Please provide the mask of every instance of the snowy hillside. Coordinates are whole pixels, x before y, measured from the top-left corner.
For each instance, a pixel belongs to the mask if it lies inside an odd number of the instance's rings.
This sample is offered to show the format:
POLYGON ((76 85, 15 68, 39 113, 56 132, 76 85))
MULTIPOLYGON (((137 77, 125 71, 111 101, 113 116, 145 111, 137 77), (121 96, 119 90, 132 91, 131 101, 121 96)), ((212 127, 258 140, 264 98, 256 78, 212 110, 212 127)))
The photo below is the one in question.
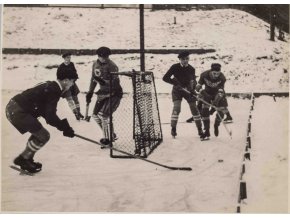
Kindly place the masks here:
MULTIPOLYGON (((212 53, 201 55, 192 55, 191 63, 196 69, 198 75, 209 68, 211 63, 219 60, 223 65, 222 69, 228 80, 226 89, 230 92, 245 92, 288 91, 289 76, 288 67, 288 43, 277 40, 273 42, 269 40, 268 24, 261 20, 245 12, 231 9, 222 9, 224 10, 179 12, 174 10, 162 11, 145 10, 145 47, 162 49, 173 48, 192 48, 215 49, 217 53, 212 53), (178 24, 172 24, 175 16, 178 24)), ((3 37, 3 48, 31 48, 96 49, 100 46, 105 45, 116 49, 139 48, 139 11, 135 9, 120 9, 60 8, 4 8, 3 37), (30 19, 35 16, 38 19, 30 19)), ((16 55, 7 57, 3 62, 4 66, 3 71, 9 70, 9 73, 28 72, 37 72, 41 75, 55 73, 55 69, 48 70, 43 67, 59 64, 63 60, 56 56, 20 56, 16 55)), ((146 54, 146 70, 152 71, 159 80, 169 67, 178 60, 176 55, 158 55, 146 54)), ((139 54, 117 55, 112 56, 121 70, 139 69, 139 54)), ((75 62, 82 62, 76 65, 81 78, 88 81, 87 73, 91 71, 91 63, 96 57, 87 56, 73 58, 75 62)), ((160 82, 158 91, 168 93, 171 87, 160 82)), ((87 84, 82 87, 82 91, 86 91, 87 84)), ((288 33, 285 39, 289 39, 288 33)))

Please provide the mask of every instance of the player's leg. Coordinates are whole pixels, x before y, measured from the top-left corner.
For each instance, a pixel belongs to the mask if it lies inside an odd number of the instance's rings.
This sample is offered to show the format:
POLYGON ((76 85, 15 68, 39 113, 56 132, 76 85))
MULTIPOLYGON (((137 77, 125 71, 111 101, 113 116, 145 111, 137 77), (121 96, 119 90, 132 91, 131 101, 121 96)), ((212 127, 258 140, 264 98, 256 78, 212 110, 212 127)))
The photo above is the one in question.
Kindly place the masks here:
MULTIPOLYGON (((209 107, 208 105, 203 103, 202 105, 201 114, 204 127, 204 134, 202 140, 204 140, 209 139, 210 135, 210 118, 209 107)), ((210 103, 212 97, 206 93, 205 92, 202 96, 203 100, 210 103)))
POLYGON ((31 135, 28 140, 26 144, 26 148, 24 150, 14 161, 15 164, 20 166, 20 167, 29 171, 34 171, 36 172, 41 170, 42 166, 42 164, 38 162, 34 162, 34 157, 35 153, 41 149, 49 140, 50 139, 50 135, 48 131, 44 128, 43 127, 37 131, 33 132, 31 132, 31 135))
POLYGON ((103 133, 103 138, 101 139, 101 143, 105 144, 109 144, 111 136, 112 136, 112 141, 114 141, 117 137, 116 133, 114 131, 114 127, 113 122, 111 122, 111 114, 112 114, 116 111, 120 104, 121 98, 121 96, 113 96, 110 98, 106 98, 108 99, 104 100, 104 103, 98 114, 100 117, 102 121, 103 133), (112 126, 109 124, 112 123, 112 126), (112 135, 111 133, 112 130, 112 135))
POLYGON ((218 112, 217 110, 214 126, 214 132, 215 136, 218 136, 219 134, 219 129, 218 129, 223 119, 225 114, 228 112, 227 107, 228 106, 225 96, 218 102, 217 106, 218 108, 218 112))
POLYGON ((215 136, 218 136, 219 134, 219 129, 218 129, 220 125, 220 124, 222 121, 223 120, 226 108, 224 107, 219 107, 219 110, 217 111, 214 125, 214 132, 215 136))
POLYGON ((21 168, 30 172, 37 172, 41 170, 42 164, 34 162, 33 158, 36 152, 44 146, 48 141, 50 137, 49 133, 41 124, 38 119, 25 112, 12 98, 6 107, 6 114, 7 118, 20 133, 23 134, 29 132, 32 134, 27 143, 25 149, 14 161, 15 164, 21 167, 21 168))
POLYGON ((78 95, 80 92, 80 91, 77 85, 75 84, 70 88, 72 99, 73 101, 76 109, 75 109, 74 113, 76 117, 77 120, 83 119, 84 117, 81 113, 80 109, 80 105, 78 97, 78 95))
POLYGON ((104 102, 105 101, 101 101, 97 100, 95 105, 94 108, 92 116, 95 121, 102 130, 103 130, 102 119, 99 114, 100 111, 103 106, 104 102))
POLYGON ((194 121, 198 131, 198 134, 202 139, 203 135, 202 128, 201 117, 198 109, 196 103, 196 99, 193 97, 189 96, 185 96, 185 98, 187 101, 189 105, 191 112, 193 120, 194 121))
POLYGON ((224 112, 226 116, 226 119, 225 117, 224 122, 230 123, 233 122, 233 119, 228 109, 228 103, 225 95, 224 100, 226 102, 223 103, 225 108, 224 111, 224 112))
POLYGON ((174 138, 177 134, 176 129, 177 128, 177 124, 179 116, 181 109, 181 104, 182 100, 177 100, 173 101, 173 108, 171 118, 171 134, 174 138))
POLYGON ((177 130, 176 132, 177 124, 178 120, 181 109, 182 95, 181 91, 179 91, 173 88, 172 93, 173 108, 171 116, 171 134, 174 138, 177 134, 177 130))

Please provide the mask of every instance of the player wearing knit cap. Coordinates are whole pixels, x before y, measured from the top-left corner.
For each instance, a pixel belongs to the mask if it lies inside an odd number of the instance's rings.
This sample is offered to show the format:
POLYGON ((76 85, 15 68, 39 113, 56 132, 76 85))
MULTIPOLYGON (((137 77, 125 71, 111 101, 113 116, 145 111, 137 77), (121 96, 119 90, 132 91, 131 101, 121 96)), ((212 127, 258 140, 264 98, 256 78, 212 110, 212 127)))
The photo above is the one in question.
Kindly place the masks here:
POLYGON ((172 93, 173 109, 171 117, 171 134, 174 138, 177 134, 176 130, 179 116, 181 109, 181 103, 183 98, 188 102, 191 112, 197 128, 198 133, 201 138, 203 137, 201 118, 196 106, 196 99, 184 91, 185 90, 190 93, 195 93, 196 78, 195 74, 195 70, 189 63, 189 55, 190 55, 188 51, 181 51, 178 56, 179 60, 179 63, 173 64, 163 77, 163 80, 168 83, 173 85, 172 93))

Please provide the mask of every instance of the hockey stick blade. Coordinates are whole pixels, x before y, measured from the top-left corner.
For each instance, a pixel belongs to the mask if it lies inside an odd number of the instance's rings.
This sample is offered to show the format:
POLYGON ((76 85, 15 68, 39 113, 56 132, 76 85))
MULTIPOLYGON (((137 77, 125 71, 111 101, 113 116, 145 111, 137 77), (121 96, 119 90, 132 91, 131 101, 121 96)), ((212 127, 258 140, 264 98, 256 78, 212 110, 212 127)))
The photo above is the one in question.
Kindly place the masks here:
POLYGON ((104 148, 108 148, 110 149, 121 153, 127 155, 136 159, 142 160, 146 162, 148 162, 152 164, 157 165, 168 169, 175 170, 190 171, 193 169, 189 167, 175 167, 169 166, 162 164, 149 160, 146 159, 129 153, 112 147, 105 145, 102 144, 98 142, 91 139, 89 139, 83 136, 76 134, 75 135, 75 136, 82 139, 93 143, 96 144, 103 146, 104 148))

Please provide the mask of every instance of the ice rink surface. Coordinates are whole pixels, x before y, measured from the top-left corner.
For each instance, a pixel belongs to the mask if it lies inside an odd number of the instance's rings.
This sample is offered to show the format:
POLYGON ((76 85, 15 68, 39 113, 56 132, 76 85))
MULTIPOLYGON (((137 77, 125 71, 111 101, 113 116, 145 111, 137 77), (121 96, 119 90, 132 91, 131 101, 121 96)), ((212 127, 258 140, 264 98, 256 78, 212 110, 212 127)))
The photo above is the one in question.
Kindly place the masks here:
MULTIPOLYGON (((3 118, 2 127, 2 211, 25 212, 208 212, 235 213, 239 189, 239 175, 246 138, 247 120, 250 107, 250 99, 228 98, 234 123, 227 125, 233 132, 233 139, 228 136, 223 126, 220 126, 220 137, 215 137, 212 132, 211 140, 202 142, 197 135, 197 131, 193 123, 178 123, 178 135, 176 139, 172 139, 170 135, 170 125, 166 124, 169 120, 171 109, 171 101, 169 97, 159 97, 161 119, 164 137, 164 142, 147 159, 171 166, 183 166, 192 167, 193 171, 172 171, 140 160, 130 159, 114 159, 109 157, 109 151, 100 148, 96 145, 77 138, 70 139, 62 136, 61 132, 45 124, 45 120, 41 121, 51 133, 51 139, 45 147, 37 153, 35 160, 43 163, 43 170, 35 176, 20 176, 18 172, 8 168, 15 156, 24 149, 26 141, 29 135, 20 135, 7 120, 3 118)), ((263 161, 273 161, 277 164, 270 167, 283 167, 276 173, 277 179, 271 179, 272 185, 268 184, 269 192, 274 184, 279 185, 280 193, 272 193, 276 199, 286 199, 286 192, 281 192, 280 188, 287 188, 287 162, 288 158, 283 151, 287 151, 287 140, 283 134, 287 129, 287 122, 283 117, 284 113, 276 113, 275 119, 267 119, 267 115, 275 113, 276 109, 283 111, 288 103, 288 98, 279 98, 276 103, 270 97, 257 98, 257 110, 254 115, 257 119, 268 120, 267 125, 272 123, 276 126, 269 126, 276 134, 267 134, 267 140, 263 137, 265 133, 259 128, 254 129, 255 138, 252 143, 256 153, 249 165, 252 174, 256 175, 261 171, 253 164, 258 163, 256 159, 263 161), (271 142, 275 141, 277 134, 281 136, 276 149, 272 148, 272 152, 267 152, 268 156, 266 160, 260 152, 273 146, 271 142), (278 153, 280 159, 286 158, 285 162, 276 160, 278 153), (266 110, 264 106, 265 100, 267 104, 266 110)), ((59 117, 67 117, 77 133, 97 141, 102 134, 93 120, 89 123, 76 121, 70 112, 66 100, 60 100, 58 108, 59 117)), ((185 121, 190 115, 187 104, 183 101, 180 122, 185 121)), ((256 188, 257 182, 253 175, 249 187, 255 191, 251 193, 264 192, 256 188)), ((2 114, 6 104, 12 93, 3 92, 2 114)), ((254 209, 257 204, 250 193, 254 209)), ((286 211, 285 207, 280 204, 279 211, 286 211)), ((82 94, 81 102, 86 100, 82 94)), ((261 197, 266 194, 261 193, 261 197)))

